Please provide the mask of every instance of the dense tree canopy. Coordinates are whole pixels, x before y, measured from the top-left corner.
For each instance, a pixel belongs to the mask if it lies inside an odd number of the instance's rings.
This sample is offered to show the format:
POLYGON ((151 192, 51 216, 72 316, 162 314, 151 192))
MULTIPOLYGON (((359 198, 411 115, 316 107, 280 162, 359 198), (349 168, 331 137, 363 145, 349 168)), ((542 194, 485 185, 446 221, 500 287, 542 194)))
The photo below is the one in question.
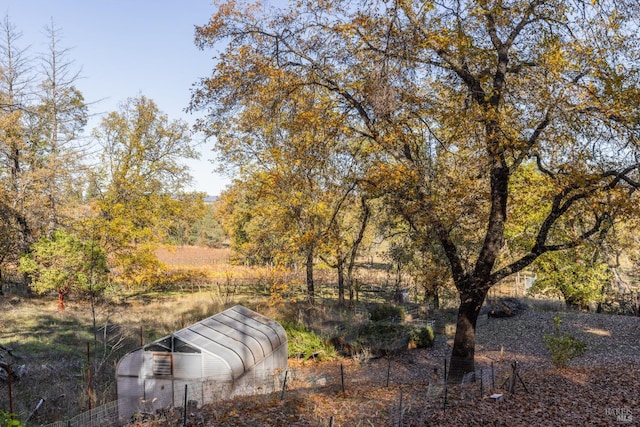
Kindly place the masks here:
POLYGON ((307 295, 311 301, 314 297, 313 263, 319 256, 337 270, 340 277, 340 299, 344 298, 344 274, 355 258, 355 249, 359 246, 360 226, 353 229, 355 214, 348 221, 344 211, 346 207, 355 205, 357 211, 363 205, 357 192, 364 162, 361 148, 343 133, 349 117, 332 105, 332 99, 316 88, 297 89, 287 97, 282 96, 282 84, 293 89, 303 84, 292 75, 282 74, 248 87, 245 98, 237 100, 244 113, 236 117, 234 107, 225 103, 224 120, 215 123, 217 146, 224 161, 220 162, 222 166, 238 172, 238 184, 246 188, 227 191, 222 197, 228 207, 237 211, 227 213, 234 225, 231 229, 233 243, 248 262, 267 261, 285 265, 300 262, 306 266, 307 295))
POLYGON ((21 46, 21 34, 5 16, 0 26, 0 209, 0 224, 5 242, 0 250, 0 268, 17 261, 18 256, 28 250, 30 244, 37 240, 42 233, 50 234, 57 228, 68 224, 73 207, 79 202, 83 183, 78 179, 80 147, 79 136, 87 121, 87 108, 82 95, 75 86, 78 75, 72 62, 68 57, 68 50, 62 47, 60 33, 53 23, 47 28, 48 50, 38 57, 31 57, 26 47, 21 46))
MULTIPOLYGON (((572 1, 537 0, 440 2, 400 0, 392 1, 297 2, 285 10, 272 12, 236 1, 221 4, 209 23, 197 29, 197 42, 202 48, 224 46, 212 75, 202 79, 192 98, 192 108, 208 112, 199 129, 223 139, 218 148, 223 155, 242 153, 238 144, 229 152, 228 140, 249 141, 253 135, 243 127, 257 99, 266 95, 274 108, 314 88, 322 101, 322 109, 343 120, 336 137, 361 148, 365 191, 384 196, 389 206, 419 235, 439 243, 461 299, 451 365, 454 378, 474 369, 475 325, 479 311, 490 287, 503 278, 530 265, 543 254, 573 248, 609 229, 616 221, 637 212, 638 158, 640 52, 637 31, 639 4, 634 1, 572 1), (546 191, 533 192, 525 225, 512 196, 515 185, 524 190, 534 182, 514 179, 521 169, 534 167, 543 178, 546 191), (520 239, 520 249, 505 256, 505 239, 513 226, 529 232, 528 239, 520 239)), ((275 129, 288 120, 274 115, 268 125, 275 129)), ((254 158, 259 163, 263 147, 257 144, 254 158)), ((292 145, 300 142, 283 134, 292 145)))
POLYGON ((154 253, 155 248, 169 237, 179 222, 186 219, 194 222, 205 214, 205 209, 201 195, 194 197, 184 192, 191 179, 187 166, 182 163, 182 159, 197 158, 197 153, 191 145, 191 135, 188 125, 181 121, 171 121, 158 108, 152 100, 143 96, 127 100, 119 111, 113 112, 103 119, 100 126, 94 132, 95 137, 102 147, 101 162, 93 181, 93 206, 95 213, 84 225, 84 233, 88 236, 97 233, 108 253, 113 255, 113 266, 125 283, 138 285, 153 280, 153 274, 161 267, 154 253))
MULTIPOLYGON (((191 143, 192 129, 185 121, 170 120, 153 101, 143 96, 126 100, 119 110, 107 114, 94 131, 92 139, 83 134, 89 115, 89 107, 77 85, 80 74, 71 57, 71 50, 63 46, 61 30, 52 21, 45 29, 46 51, 33 54, 27 46, 21 46, 21 33, 6 16, 0 24, 0 286, 5 279, 28 283, 26 276, 18 274, 16 267, 21 256, 38 250, 44 241, 54 239, 64 233, 81 244, 92 242, 108 253, 111 270, 125 283, 149 283, 149 270, 158 271, 160 266, 154 252, 160 243, 187 241, 195 223, 206 213, 202 194, 187 191, 192 177, 183 161, 199 156, 191 143)), ((41 290, 40 282, 34 280, 32 288, 41 290)))

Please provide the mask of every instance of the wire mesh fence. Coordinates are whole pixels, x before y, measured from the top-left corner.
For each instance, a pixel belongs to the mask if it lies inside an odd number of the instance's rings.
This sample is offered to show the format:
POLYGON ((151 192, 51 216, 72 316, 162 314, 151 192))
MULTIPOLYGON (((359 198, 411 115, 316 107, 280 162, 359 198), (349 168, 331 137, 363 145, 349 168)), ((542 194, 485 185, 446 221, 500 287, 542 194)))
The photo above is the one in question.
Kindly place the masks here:
POLYGON ((66 421, 60 421, 45 425, 47 427, 112 427, 120 424, 118 412, 118 401, 116 400, 105 404, 82 413, 66 421))
MULTIPOLYGON (((450 377, 456 373, 450 369, 440 378, 435 373, 431 380, 424 384, 408 384, 399 385, 397 395, 396 402, 390 405, 388 422, 380 425, 399 426, 414 425, 415 415, 420 414, 423 418, 425 413, 443 412, 453 410, 460 406, 486 399, 500 401, 505 394, 528 393, 527 385, 519 371, 519 365, 516 361, 509 363, 503 363, 478 366, 474 371, 463 374, 461 380, 453 381, 450 377)), ((443 366, 450 364, 450 359, 443 359, 443 366)))
MULTIPOLYGON (((508 363, 486 365, 476 364, 476 370, 470 373, 458 372, 451 368, 451 356, 438 349, 437 355, 428 356, 426 361, 406 364, 402 354, 388 354, 382 357, 369 353, 353 355, 348 361, 357 360, 360 366, 365 368, 356 373, 342 369, 324 373, 317 372, 310 374, 308 369, 291 368, 274 372, 254 370, 235 380, 227 378, 206 378, 198 381, 188 380, 150 378, 143 388, 143 392, 108 404, 70 419, 51 424, 45 427, 123 425, 133 419, 155 419, 164 417, 167 411, 184 414, 195 411, 205 405, 240 396, 272 394, 269 399, 287 399, 291 390, 328 395, 343 392, 351 387, 387 387, 397 394, 397 398, 388 404, 388 420, 391 425, 403 425, 403 419, 415 408, 427 406, 433 410, 447 410, 462 402, 485 397, 498 389, 513 389, 525 383, 515 375, 510 375, 512 368, 508 363), (506 382, 511 377, 514 381, 506 382), (398 374, 399 369, 405 373, 398 374)), ((436 329, 436 321, 425 317, 422 307, 415 305, 405 305, 410 322, 436 329)), ((139 377, 131 380, 139 382, 139 377)))
POLYGON ((226 378, 205 378, 200 381, 171 379, 161 382, 149 383, 145 388, 144 394, 140 396, 127 396, 92 409, 67 420, 48 424, 43 427, 102 427, 124 425, 133 420, 146 420, 161 417, 168 411, 178 410, 183 412, 192 411, 203 405, 238 396, 242 396, 273 393, 282 389, 285 384, 285 376, 291 375, 286 371, 264 371, 249 371, 243 378, 234 380, 226 378))
MULTIPOLYGON (((413 411, 447 411, 464 402, 491 397, 499 399, 503 393, 527 392, 526 379, 521 376, 517 362, 486 365, 479 365, 474 371, 463 375, 461 380, 452 383, 451 378, 457 374, 450 369, 450 358, 442 358, 439 367, 422 365, 406 366, 402 374, 397 372, 403 362, 385 358, 356 371, 340 366, 330 371, 322 372, 312 371, 302 368, 293 368, 275 373, 266 371, 253 373, 251 380, 243 383, 210 378, 196 382, 174 381, 171 387, 162 388, 149 399, 142 396, 119 399, 78 415, 68 420, 56 422, 43 427, 99 427, 125 425, 131 421, 158 420, 166 418, 170 413, 185 420, 178 425, 187 425, 187 414, 193 413, 205 405, 242 396, 265 395, 264 399, 286 400, 302 393, 336 396, 348 394, 354 388, 385 388, 396 397, 388 403, 388 413, 384 425, 402 426, 413 411)), ((332 425, 332 419, 323 420, 322 425, 332 425)))

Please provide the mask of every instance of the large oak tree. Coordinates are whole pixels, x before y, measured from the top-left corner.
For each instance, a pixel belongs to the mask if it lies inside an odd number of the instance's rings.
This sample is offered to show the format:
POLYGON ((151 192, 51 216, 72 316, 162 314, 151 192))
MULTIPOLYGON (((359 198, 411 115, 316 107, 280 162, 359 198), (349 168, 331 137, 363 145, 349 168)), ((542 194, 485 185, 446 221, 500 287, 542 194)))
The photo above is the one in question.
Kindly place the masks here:
POLYGON ((306 86, 293 75, 274 71, 268 78, 261 78, 245 88, 241 100, 232 96, 220 103, 217 122, 204 130, 210 134, 214 132, 222 170, 235 170, 238 176, 231 189, 220 196, 226 208, 220 211, 228 227, 236 253, 246 261, 285 265, 304 264, 307 299, 312 302, 315 296, 314 268, 319 257, 338 272, 339 302, 344 302, 345 290, 350 288, 357 252, 361 248, 369 215, 366 201, 358 186, 364 161, 361 150, 344 131, 350 119, 321 88, 306 86))
POLYGON ((451 358, 451 379, 474 370, 476 320, 488 291, 498 281, 530 265, 543 254, 573 248, 607 230, 616 219, 635 213, 638 186, 639 74, 638 3, 633 1, 481 0, 442 1, 335 1, 329 2, 298 2, 285 10, 267 13, 266 9, 233 1, 222 4, 207 24, 197 28, 196 42, 202 47, 223 47, 212 75, 202 79, 193 95, 192 107, 207 109, 208 114, 200 126, 212 135, 228 118, 224 111, 242 114, 247 96, 257 84, 283 88, 276 95, 282 98, 293 97, 310 87, 323 91, 331 106, 349 118, 344 131, 368 147, 368 161, 377 163, 367 180, 372 190, 384 194, 391 207, 416 233, 438 242, 445 256, 460 298, 456 333, 451 358), (526 226, 511 214, 519 210, 512 193, 527 191, 527 180, 513 181, 521 169, 533 167, 546 178, 545 191, 533 191, 526 226), (527 231, 518 251, 505 254, 505 236, 512 225, 527 231), (294 81, 279 78, 294 75, 294 81))
POLYGON ((95 213, 80 225, 86 238, 91 240, 99 238, 104 249, 109 255, 112 269, 123 283, 133 285, 150 285, 162 267, 155 253, 156 248, 165 241, 175 225, 185 219, 193 222, 204 215, 204 205, 201 195, 185 192, 192 179, 184 160, 197 158, 198 154, 191 144, 191 133, 187 124, 180 120, 172 120, 160 110, 154 101, 144 96, 125 100, 119 110, 109 113, 94 131, 94 136, 102 149, 100 163, 96 168, 90 193, 91 205, 95 213))

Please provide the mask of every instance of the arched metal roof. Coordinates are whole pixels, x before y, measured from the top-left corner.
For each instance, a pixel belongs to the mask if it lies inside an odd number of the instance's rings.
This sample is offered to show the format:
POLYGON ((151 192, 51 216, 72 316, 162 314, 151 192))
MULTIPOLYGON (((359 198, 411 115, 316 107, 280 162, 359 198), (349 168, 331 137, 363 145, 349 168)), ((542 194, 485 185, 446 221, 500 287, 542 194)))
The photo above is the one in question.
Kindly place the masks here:
POLYGON ((187 348, 191 351, 196 351, 210 354, 222 358, 231 369, 233 377, 236 378, 271 355, 278 348, 288 340, 284 329, 279 323, 240 305, 237 305, 222 312, 188 326, 168 336, 155 341, 145 346, 145 349, 151 350, 159 346, 166 347, 171 344, 169 351, 180 352, 180 348, 187 348))

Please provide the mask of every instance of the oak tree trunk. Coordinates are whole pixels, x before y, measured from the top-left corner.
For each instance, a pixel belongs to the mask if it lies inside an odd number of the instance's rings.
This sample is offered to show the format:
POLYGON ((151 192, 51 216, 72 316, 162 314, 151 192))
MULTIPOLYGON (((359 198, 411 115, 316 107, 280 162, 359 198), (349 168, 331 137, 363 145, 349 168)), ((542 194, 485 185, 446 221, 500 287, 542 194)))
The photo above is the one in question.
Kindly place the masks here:
POLYGON ((58 310, 60 311, 64 311, 65 309, 64 303, 65 293, 63 290, 58 290, 58 310))
POLYGON ((337 270, 338 278, 338 304, 343 305, 345 301, 345 285, 344 264, 342 258, 340 254, 338 254, 337 270))
POLYGON ((466 373, 475 372, 475 341, 476 325, 480 310, 487 294, 487 289, 467 292, 461 294, 457 320, 456 332, 450 362, 448 381, 451 383, 460 383, 466 373))

